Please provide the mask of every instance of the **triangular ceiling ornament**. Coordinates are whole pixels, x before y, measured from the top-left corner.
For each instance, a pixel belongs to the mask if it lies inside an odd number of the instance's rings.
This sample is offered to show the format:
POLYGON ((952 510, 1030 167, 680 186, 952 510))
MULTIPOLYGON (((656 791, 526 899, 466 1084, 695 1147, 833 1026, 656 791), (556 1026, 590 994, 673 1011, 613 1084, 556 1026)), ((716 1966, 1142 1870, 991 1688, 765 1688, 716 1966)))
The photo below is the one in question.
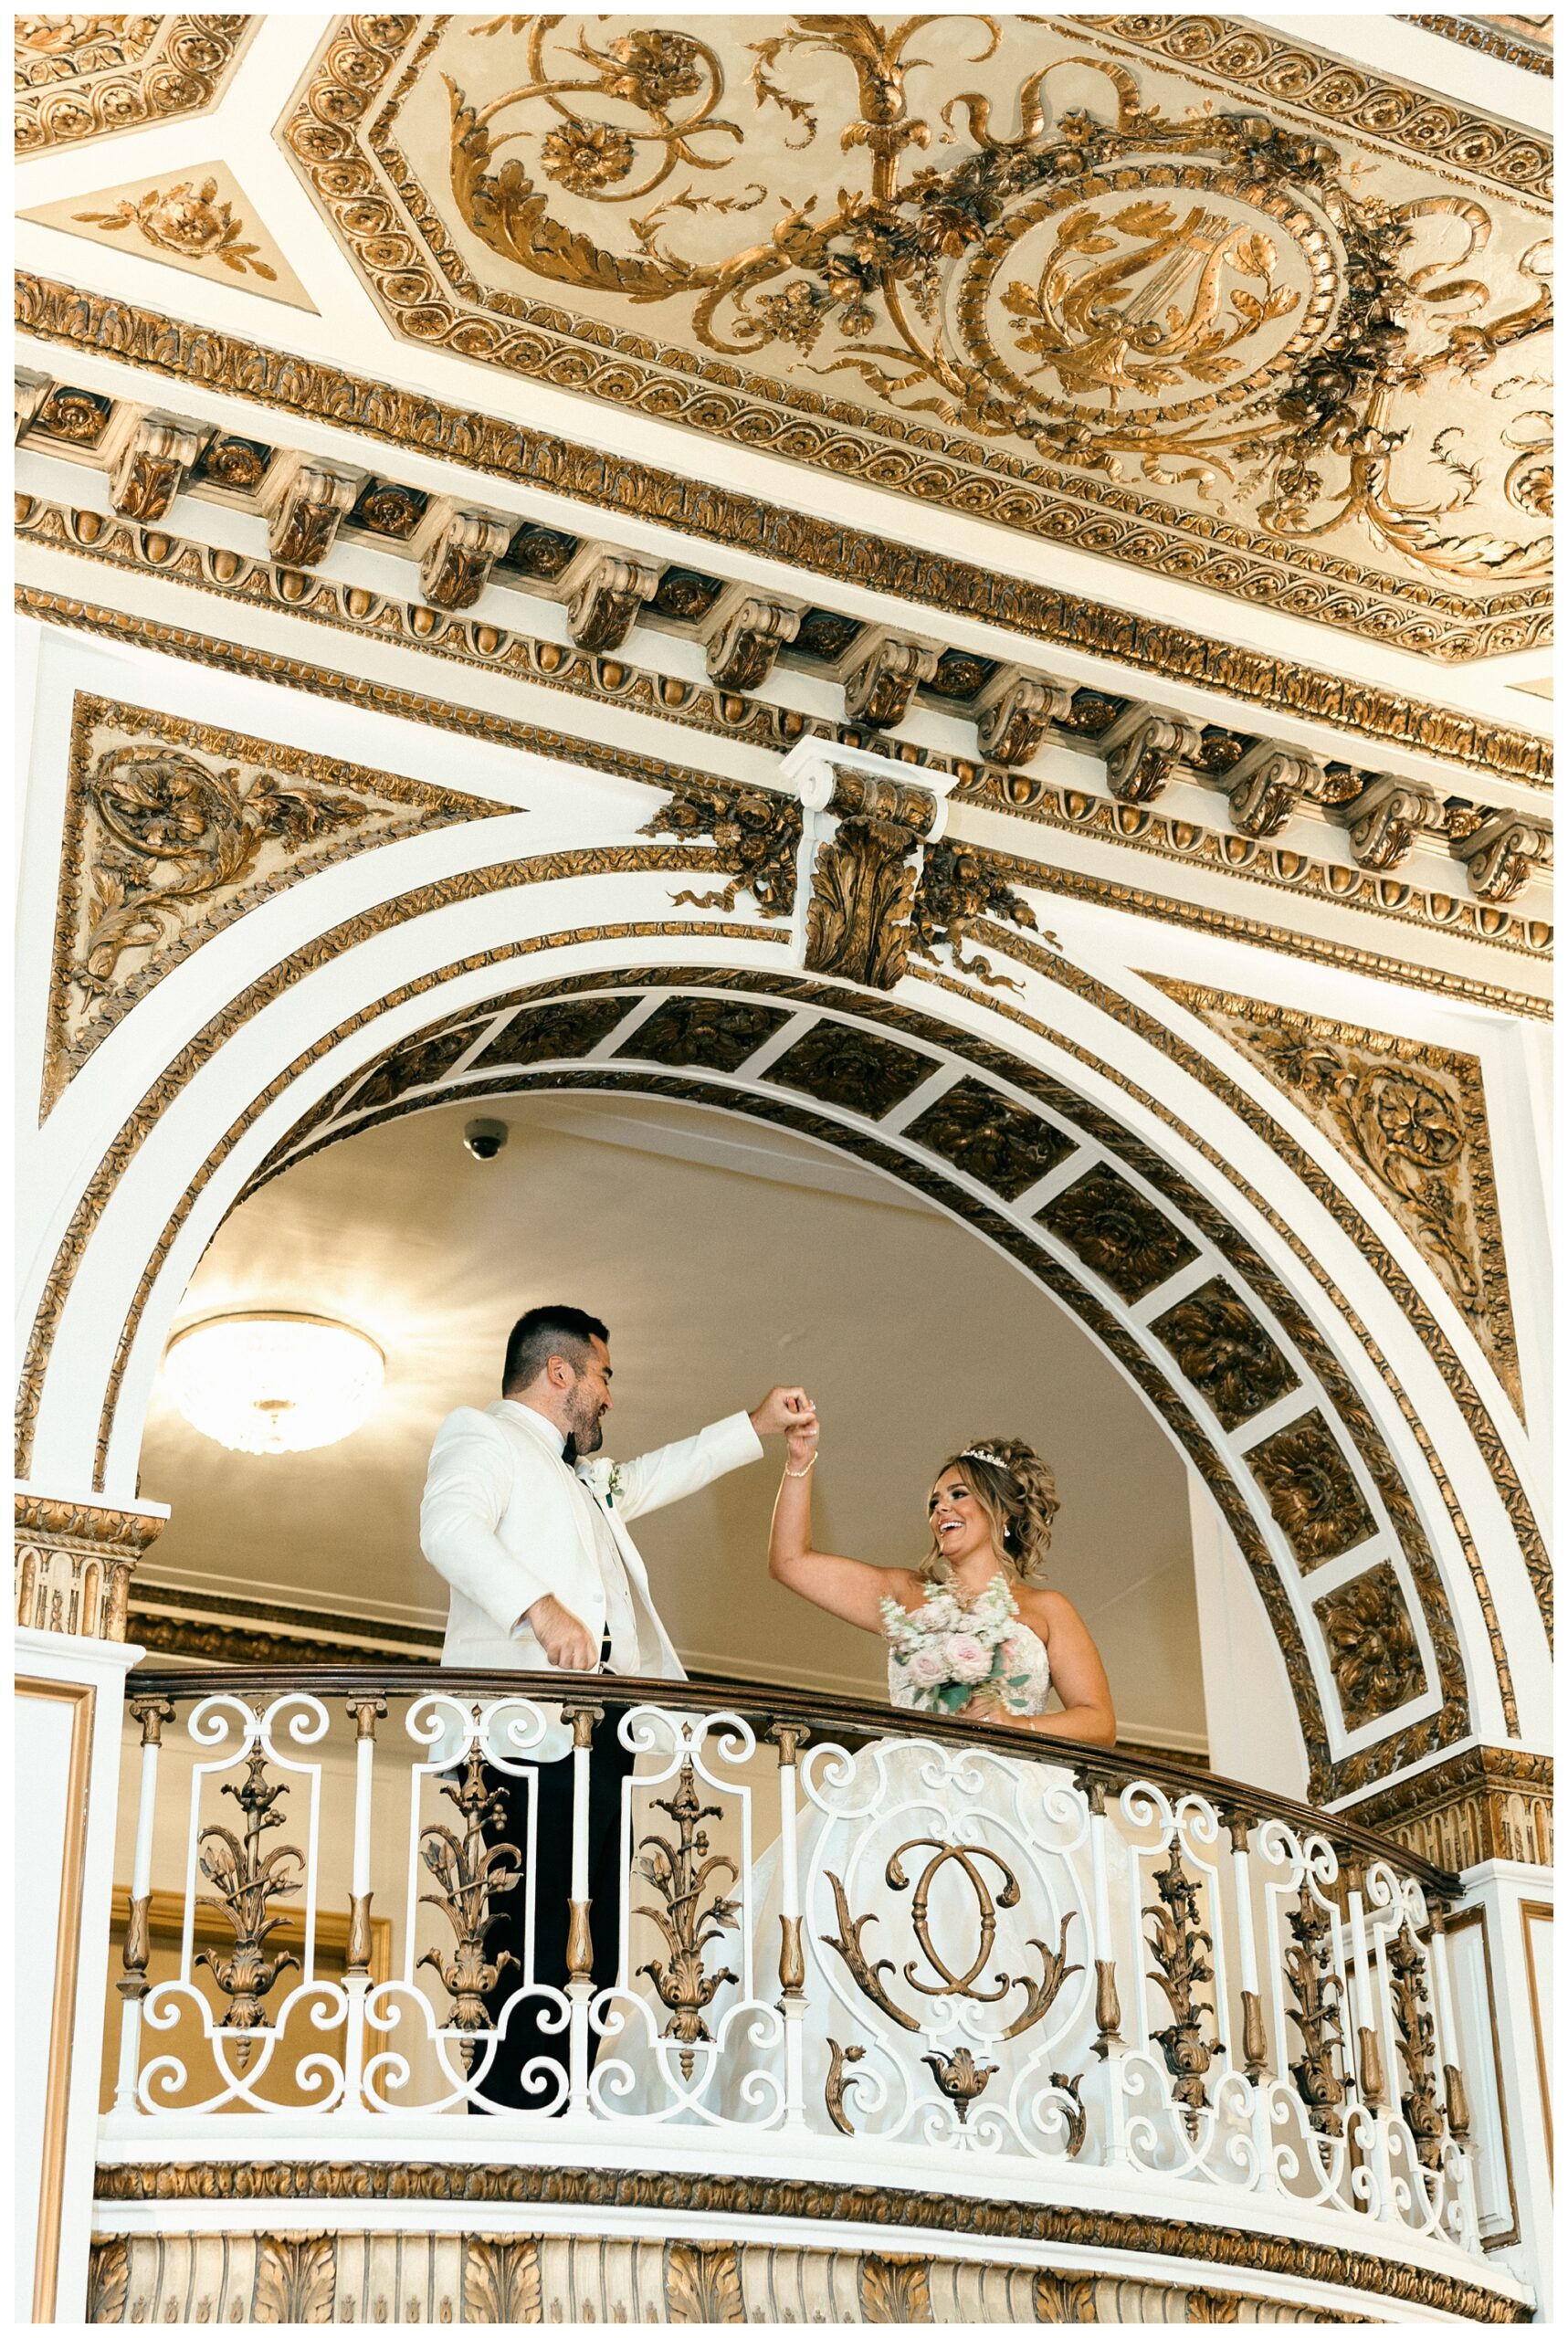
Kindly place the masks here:
POLYGON ((1522 1416, 1522 1401, 1480 1061, 1470 1055, 1263 1001, 1151 974, 1144 977, 1202 1019, 1267 1075, 1344 1154, 1412 1239, 1463 1314, 1522 1416))
POLYGON ((178 964, 218 931, 296 882, 369 848, 467 820, 501 816, 517 808, 202 723, 80 694, 75 702, 45 1057, 41 1112, 47 1112, 117 1023, 178 964))
POLYGON ((216 162, 136 179, 89 194, 75 195, 24 212, 26 219, 219 282, 237 284, 268 299, 319 314, 312 300, 227 163, 216 162))

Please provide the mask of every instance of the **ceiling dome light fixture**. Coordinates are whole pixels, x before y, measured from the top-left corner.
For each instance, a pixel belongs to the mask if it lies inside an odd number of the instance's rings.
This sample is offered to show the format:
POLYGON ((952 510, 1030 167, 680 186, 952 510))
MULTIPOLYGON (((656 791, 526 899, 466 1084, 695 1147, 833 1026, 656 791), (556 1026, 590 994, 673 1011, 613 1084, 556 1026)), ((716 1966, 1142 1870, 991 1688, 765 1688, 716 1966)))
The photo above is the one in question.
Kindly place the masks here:
POLYGON ((384 1352, 366 1334, 341 1322, 310 1314, 254 1310, 212 1317, 175 1332, 164 1354, 164 1370, 183 1416, 199 1431, 229 1449, 262 1455, 303 1451, 342 1441, 363 1425, 382 1388, 384 1372, 384 1352))

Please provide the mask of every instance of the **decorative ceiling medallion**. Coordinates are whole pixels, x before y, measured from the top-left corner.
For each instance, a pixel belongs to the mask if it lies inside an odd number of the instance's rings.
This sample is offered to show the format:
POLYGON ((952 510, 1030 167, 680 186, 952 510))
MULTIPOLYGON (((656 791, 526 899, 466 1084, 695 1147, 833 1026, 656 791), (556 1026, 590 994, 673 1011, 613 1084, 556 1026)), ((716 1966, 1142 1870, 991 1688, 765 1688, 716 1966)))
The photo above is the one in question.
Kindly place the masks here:
POLYGON ((1483 1348, 1517 1409, 1523 1406, 1480 1061, 1471 1055, 1337 1022, 1316 1015, 1150 974, 1147 978, 1222 1035, 1272 1079, 1348 1158, 1421 1251, 1483 1348))
POLYGON ((14 19, 16 150, 20 156, 82 140, 103 137, 205 111, 227 81, 249 32, 260 19, 253 15, 213 16, 102 15, 91 16, 17 15, 14 19))
POLYGON ((214 281, 240 285, 268 299, 317 313, 314 303, 226 163, 211 161, 176 176, 167 173, 126 182, 90 195, 71 196, 24 212, 26 219, 169 265, 214 281))
POLYGON ((173 966, 217 931, 290 885, 365 848, 467 819, 499 816, 512 807, 175 717, 79 694, 75 700, 42 1099, 45 1113, 116 1024, 173 966))
POLYGON ((956 17, 639 20, 563 16, 343 19, 285 136, 338 235, 397 328, 411 337, 1004 522, 1453 659, 1520 648, 1546 637, 1550 552, 1542 332, 1550 320, 1539 142, 1397 91, 1387 135, 1362 75, 1349 96, 1306 51, 1314 112, 1279 70, 1261 74, 1256 37, 1194 70, 1174 35, 1189 19, 1093 20, 956 17))

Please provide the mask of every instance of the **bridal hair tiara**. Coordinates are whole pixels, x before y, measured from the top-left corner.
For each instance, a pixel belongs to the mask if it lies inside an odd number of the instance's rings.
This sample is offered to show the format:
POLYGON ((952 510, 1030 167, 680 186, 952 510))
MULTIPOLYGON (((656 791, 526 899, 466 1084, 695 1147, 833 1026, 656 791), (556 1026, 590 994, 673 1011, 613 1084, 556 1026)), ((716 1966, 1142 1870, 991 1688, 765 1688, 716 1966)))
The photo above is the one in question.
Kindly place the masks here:
POLYGON ((1009 1466, 999 1455, 985 1448, 968 1448, 958 1456, 960 1459, 975 1459, 990 1464, 1010 1477, 1014 1474, 1009 1466))

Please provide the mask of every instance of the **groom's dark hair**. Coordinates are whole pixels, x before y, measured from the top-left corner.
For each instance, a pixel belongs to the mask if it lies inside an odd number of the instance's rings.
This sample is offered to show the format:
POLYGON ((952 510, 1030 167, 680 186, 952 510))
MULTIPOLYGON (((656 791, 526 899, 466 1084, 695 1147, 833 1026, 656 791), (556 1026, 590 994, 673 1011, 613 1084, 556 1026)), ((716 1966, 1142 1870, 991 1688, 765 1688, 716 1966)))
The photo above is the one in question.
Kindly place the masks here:
POLYGON ((546 1305, 531 1309, 514 1324, 508 1340, 503 1370, 502 1395, 530 1385, 552 1355, 562 1355, 578 1370, 586 1361, 591 1343, 595 1337, 608 1344, 609 1333, 605 1323, 582 1310, 565 1305, 546 1305))

